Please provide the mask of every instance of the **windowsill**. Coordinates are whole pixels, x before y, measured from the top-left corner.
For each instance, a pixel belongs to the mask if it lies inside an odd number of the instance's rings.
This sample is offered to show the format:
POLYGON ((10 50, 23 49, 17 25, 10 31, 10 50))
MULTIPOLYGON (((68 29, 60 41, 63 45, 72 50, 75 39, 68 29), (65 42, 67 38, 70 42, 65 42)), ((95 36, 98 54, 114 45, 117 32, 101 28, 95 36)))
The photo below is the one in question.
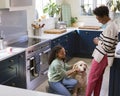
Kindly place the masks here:
POLYGON ((80 15, 80 17, 84 17, 87 18, 85 17, 90 18, 95 18, 95 15, 80 15))

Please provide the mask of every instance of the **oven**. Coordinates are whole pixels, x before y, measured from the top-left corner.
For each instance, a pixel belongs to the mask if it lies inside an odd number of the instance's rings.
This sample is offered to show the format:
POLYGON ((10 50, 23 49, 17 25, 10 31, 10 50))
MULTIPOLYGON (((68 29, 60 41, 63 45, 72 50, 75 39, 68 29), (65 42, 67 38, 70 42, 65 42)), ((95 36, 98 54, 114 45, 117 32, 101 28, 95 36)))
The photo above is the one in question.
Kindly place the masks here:
POLYGON ((26 75, 27 85, 27 89, 34 89, 41 84, 46 80, 47 80, 47 73, 49 65, 48 64, 48 60, 49 54, 51 50, 50 41, 46 41, 46 42, 41 43, 31 47, 27 48, 26 53, 26 75))
POLYGON ((15 43, 10 45, 10 46, 15 47, 21 47, 26 49, 25 55, 26 63, 23 69, 24 69, 25 72, 24 73, 25 76, 23 76, 25 79, 26 83, 25 88, 28 89, 34 89, 41 84, 46 80, 47 80, 47 73, 49 65, 48 64, 48 57, 51 50, 51 42, 50 40, 46 40, 37 38, 29 38, 31 37, 27 38, 29 37, 25 38, 27 37, 20 39, 20 41, 16 42, 15 43))

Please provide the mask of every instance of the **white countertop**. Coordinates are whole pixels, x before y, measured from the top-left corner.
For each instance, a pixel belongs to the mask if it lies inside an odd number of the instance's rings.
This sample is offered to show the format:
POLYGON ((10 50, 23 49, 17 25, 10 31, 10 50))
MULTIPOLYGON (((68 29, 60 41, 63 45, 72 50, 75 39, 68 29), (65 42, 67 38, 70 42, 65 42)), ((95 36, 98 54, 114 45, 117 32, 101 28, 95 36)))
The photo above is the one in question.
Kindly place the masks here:
POLYGON ((2 50, 0 50, 0 61, 1 61, 8 58, 13 56, 17 54, 25 51, 25 48, 20 48, 12 47, 8 47, 2 50), (10 53, 10 49, 8 48, 12 48, 12 51, 10 53))
POLYGON ((77 30, 83 30, 96 31, 102 31, 102 29, 98 30, 94 30, 86 29, 79 29, 74 27, 70 27, 66 29, 67 31, 63 33, 59 34, 48 34, 44 33, 40 36, 32 36, 32 37, 44 39, 54 39, 61 36, 66 34, 72 31, 77 30))
POLYGON ((35 91, 24 89, 12 87, 3 85, 0 85, 0 96, 61 96, 59 95, 54 94, 39 92, 40 91, 35 91))
POLYGON ((40 36, 31 36, 33 37, 43 39, 54 39, 61 36, 66 34, 77 29, 78 28, 68 28, 67 27, 66 32, 59 34, 48 34, 44 33, 40 36))

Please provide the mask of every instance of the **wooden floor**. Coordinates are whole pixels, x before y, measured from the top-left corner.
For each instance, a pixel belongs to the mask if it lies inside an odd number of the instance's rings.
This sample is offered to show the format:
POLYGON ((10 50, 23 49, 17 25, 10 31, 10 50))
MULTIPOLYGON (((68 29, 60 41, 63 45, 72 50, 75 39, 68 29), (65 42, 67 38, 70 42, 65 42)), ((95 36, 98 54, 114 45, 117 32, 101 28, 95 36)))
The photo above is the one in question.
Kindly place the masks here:
MULTIPOLYGON (((100 96, 108 96, 108 89, 109 75, 109 67, 107 67, 104 74, 102 86, 100 96)), ((87 72, 88 74, 90 69, 91 65, 90 67, 91 63, 91 59, 81 58, 73 58, 67 63, 72 64, 73 64, 78 61, 81 60, 85 61, 88 65, 88 69, 87 72)), ((37 91, 46 92, 46 86, 48 86, 47 79, 45 82, 36 88, 37 91)), ((79 95, 82 96, 84 95, 79 95)))

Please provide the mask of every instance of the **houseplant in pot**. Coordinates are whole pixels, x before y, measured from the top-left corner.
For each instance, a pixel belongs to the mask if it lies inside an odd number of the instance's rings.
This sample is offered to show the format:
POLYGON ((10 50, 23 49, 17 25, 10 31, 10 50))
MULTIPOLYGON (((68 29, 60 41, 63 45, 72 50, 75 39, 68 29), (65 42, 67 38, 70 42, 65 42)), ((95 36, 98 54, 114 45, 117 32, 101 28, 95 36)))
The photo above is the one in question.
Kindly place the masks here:
POLYGON ((76 17, 71 17, 71 23, 72 27, 77 27, 79 25, 77 24, 78 18, 76 17))
POLYGON ((115 0, 109 0, 107 3, 108 8, 109 6, 110 11, 115 11, 113 12, 120 11, 120 1, 118 0, 113 1, 115 0))
POLYGON ((59 15, 61 9, 60 5, 57 4, 51 0, 49 0, 49 2, 43 9, 43 13, 47 13, 50 17, 54 17, 55 15, 59 15))

